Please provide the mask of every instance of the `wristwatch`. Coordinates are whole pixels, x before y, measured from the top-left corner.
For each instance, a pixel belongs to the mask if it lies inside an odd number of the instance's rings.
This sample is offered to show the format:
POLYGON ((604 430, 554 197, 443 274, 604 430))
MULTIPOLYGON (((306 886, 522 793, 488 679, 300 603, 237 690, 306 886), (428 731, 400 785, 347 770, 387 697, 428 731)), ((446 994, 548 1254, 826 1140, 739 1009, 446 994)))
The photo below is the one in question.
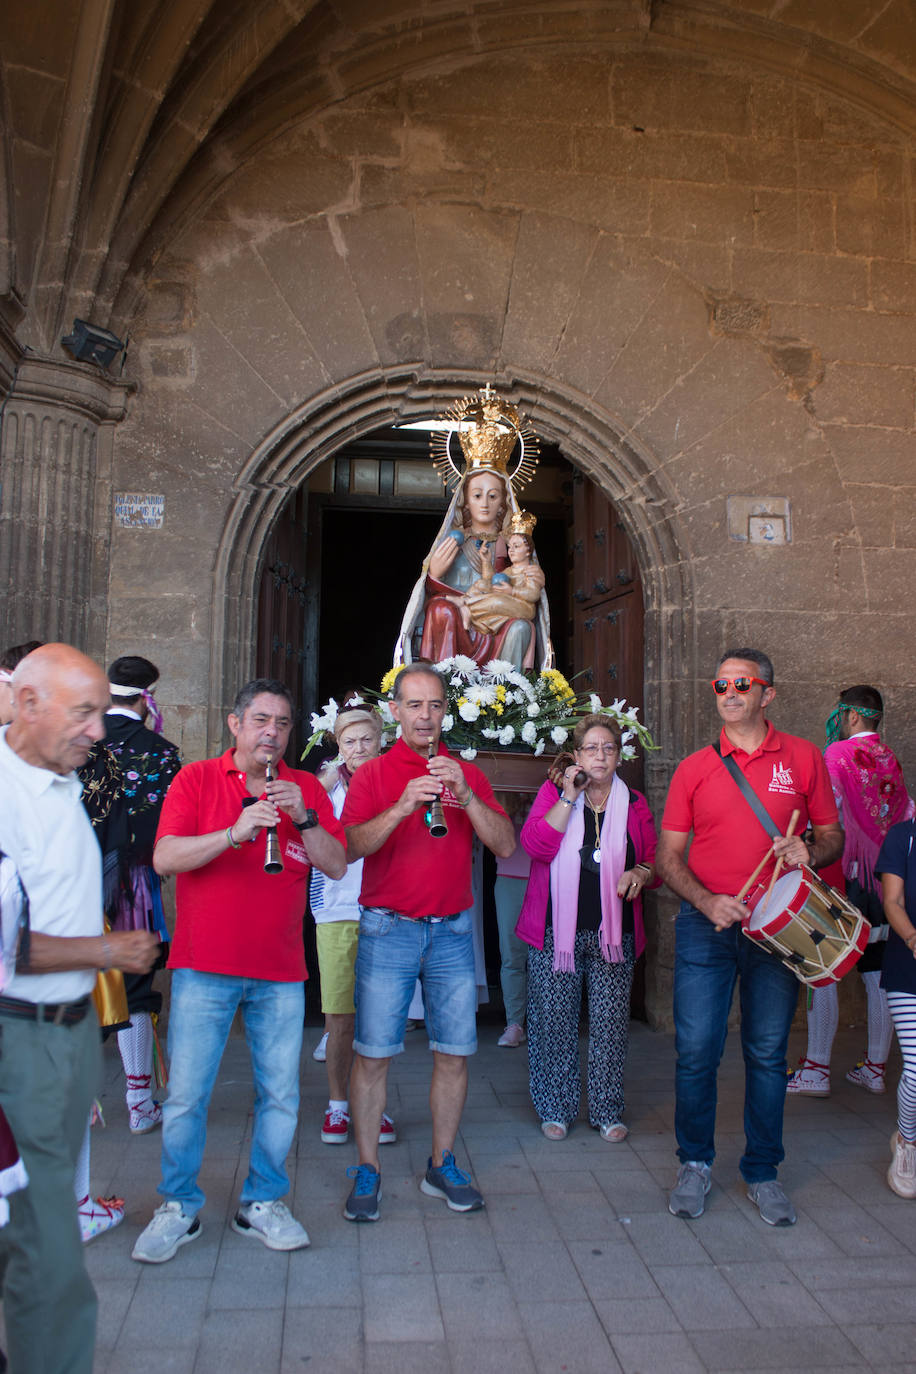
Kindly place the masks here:
POLYGON ((305 813, 305 819, 302 823, 293 822, 296 829, 301 832, 313 828, 319 824, 319 819, 317 811, 313 808, 308 808, 305 813))

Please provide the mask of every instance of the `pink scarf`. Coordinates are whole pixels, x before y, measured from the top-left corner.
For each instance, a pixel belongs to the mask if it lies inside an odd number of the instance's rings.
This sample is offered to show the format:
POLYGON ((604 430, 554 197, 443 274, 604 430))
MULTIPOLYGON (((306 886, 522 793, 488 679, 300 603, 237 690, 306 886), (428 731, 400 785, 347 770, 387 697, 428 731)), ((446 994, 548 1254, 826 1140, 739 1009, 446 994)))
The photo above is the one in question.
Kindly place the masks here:
MULTIPOLYGON (((599 868, 599 884, 602 916, 599 937, 600 952, 608 962, 622 962, 622 900, 617 894, 617 883, 625 867, 629 802, 629 789, 615 773, 601 824, 601 862, 599 868)), ((574 946, 577 927, 579 882, 581 867, 580 849, 584 841, 585 791, 576 800, 558 851, 550 867, 550 888, 554 938, 553 971, 574 971, 574 946)))
POLYGON ((914 816, 914 806, 907 793, 901 768, 892 750, 876 734, 868 733, 830 744, 824 755, 834 784, 839 780, 842 805, 842 822, 845 832, 843 871, 848 878, 855 872, 861 887, 875 889, 874 867, 881 844, 890 826, 914 816))

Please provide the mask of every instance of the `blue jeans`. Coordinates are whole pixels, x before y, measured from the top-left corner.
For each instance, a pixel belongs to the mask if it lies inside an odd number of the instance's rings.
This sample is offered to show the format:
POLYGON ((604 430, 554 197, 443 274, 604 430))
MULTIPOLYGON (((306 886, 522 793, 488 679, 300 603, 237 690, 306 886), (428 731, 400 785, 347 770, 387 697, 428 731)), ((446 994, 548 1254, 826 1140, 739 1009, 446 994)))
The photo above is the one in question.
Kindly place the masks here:
POLYGON ((727 1037, 727 1024, 736 978, 740 977, 741 1040, 745 1066, 745 1151, 739 1166, 746 1183, 775 1179, 778 1165, 783 1159, 782 1128, 786 1086, 786 1053, 788 1038, 798 999, 799 982, 777 957, 743 935, 738 924, 719 932, 703 914, 684 902, 677 917, 674 1001, 677 1058, 675 1127, 680 1161, 712 1162, 715 1153, 714 1142, 717 1072, 727 1037))
POLYGON ((430 1048, 440 1053, 464 1057, 474 1053, 477 1047, 476 1024, 477 993, 470 911, 435 924, 403 917, 381 908, 362 907, 356 965, 356 1015, 354 1048, 362 1057, 379 1059, 401 1054, 408 1011, 417 978, 421 980, 430 1048))
POLYGON ((299 1100, 299 1067, 304 1014, 304 985, 177 969, 173 972, 168 1041, 170 1061, 169 1094, 163 1108, 162 1179, 157 1191, 168 1200, 179 1201, 186 1215, 196 1215, 206 1199, 197 1182, 203 1158, 208 1106, 234 1015, 240 1007, 253 1068, 255 1092, 254 1115, 249 1171, 242 1188, 241 1203, 276 1200, 288 1192, 290 1182, 284 1165, 296 1131, 299 1100))

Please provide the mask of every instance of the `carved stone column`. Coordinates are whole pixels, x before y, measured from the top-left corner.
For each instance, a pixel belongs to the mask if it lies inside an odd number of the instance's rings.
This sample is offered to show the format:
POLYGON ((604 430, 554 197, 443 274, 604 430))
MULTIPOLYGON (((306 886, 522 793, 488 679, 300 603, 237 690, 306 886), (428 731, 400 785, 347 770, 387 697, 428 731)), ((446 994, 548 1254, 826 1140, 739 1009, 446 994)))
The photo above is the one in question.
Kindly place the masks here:
POLYGON ((0 585, 4 589, 0 614, 0 645, 36 638, 71 642, 96 657, 104 654, 111 510, 110 474, 113 428, 124 415, 130 386, 108 377, 94 365, 50 361, 27 355, 21 358, 4 402, 0 422, 0 585))

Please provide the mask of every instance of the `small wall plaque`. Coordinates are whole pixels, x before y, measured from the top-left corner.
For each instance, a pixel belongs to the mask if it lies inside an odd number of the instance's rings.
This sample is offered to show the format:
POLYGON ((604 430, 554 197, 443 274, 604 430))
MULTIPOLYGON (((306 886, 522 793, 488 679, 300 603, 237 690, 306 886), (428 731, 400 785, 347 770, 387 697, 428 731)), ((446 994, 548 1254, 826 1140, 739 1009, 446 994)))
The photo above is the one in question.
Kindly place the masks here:
POLYGON ((138 528, 159 529, 163 527, 165 494, 129 493, 114 493, 114 515, 116 525, 129 528, 138 528))
POLYGON ((731 496, 727 500, 728 536, 735 541, 757 545, 784 545, 791 542, 791 516, 788 498, 731 496))

